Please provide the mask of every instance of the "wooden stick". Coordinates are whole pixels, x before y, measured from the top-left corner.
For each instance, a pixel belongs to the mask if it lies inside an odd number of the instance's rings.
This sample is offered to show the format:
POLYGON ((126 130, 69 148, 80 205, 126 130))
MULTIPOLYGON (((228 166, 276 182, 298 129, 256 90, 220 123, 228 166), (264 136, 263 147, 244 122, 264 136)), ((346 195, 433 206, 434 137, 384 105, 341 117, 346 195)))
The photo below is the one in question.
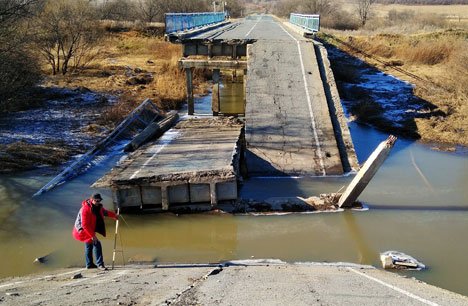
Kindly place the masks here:
POLYGON ((114 241, 113 253, 112 260, 112 269, 113 271, 114 267, 116 251, 117 238, 118 232, 119 221, 118 217, 120 213, 120 208, 117 208, 117 216, 115 232, 114 241))

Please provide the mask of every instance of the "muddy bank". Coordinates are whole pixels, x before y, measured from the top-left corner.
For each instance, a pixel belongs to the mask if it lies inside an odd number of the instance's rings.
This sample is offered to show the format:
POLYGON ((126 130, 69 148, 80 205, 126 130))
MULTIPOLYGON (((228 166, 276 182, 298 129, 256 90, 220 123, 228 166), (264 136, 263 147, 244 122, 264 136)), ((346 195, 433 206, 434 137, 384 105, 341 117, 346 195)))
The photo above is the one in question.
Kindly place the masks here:
POLYGON ((348 112, 359 121, 402 136, 419 139, 428 144, 437 143, 451 151, 468 144, 466 129, 466 73, 462 73, 467 63, 464 57, 466 30, 449 30, 416 35, 408 34, 386 34, 382 33, 359 35, 351 33, 337 32, 321 34, 320 37, 330 43, 326 48, 331 50, 333 70, 337 77, 344 104, 348 104, 348 112), (444 49, 437 46, 446 46, 444 49))
POLYGON ((330 45, 326 45, 344 108, 351 121, 355 120, 361 123, 368 124, 382 131, 414 139, 422 138, 415 123, 416 118, 424 118, 432 116, 443 115, 434 105, 414 95, 414 85, 381 71, 354 57, 330 45))
POLYGON ((74 156, 82 153, 89 149, 100 139, 110 131, 112 125, 102 121, 102 116, 115 102, 115 98, 111 96, 93 92, 86 88, 78 88, 72 89, 66 88, 50 87, 41 89, 42 93, 39 97, 43 100, 34 108, 27 110, 0 114, 0 172, 4 173, 32 169, 42 165, 55 166, 63 164, 74 156))

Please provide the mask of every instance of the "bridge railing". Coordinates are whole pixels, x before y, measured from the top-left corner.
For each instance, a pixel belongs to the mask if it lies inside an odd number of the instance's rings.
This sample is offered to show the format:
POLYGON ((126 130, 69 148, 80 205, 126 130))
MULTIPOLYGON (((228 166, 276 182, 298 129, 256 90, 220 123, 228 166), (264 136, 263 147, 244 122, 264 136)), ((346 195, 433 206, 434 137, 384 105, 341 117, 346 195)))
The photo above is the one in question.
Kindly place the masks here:
POLYGON ((207 25, 224 21, 226 18, 225 12, 218 12, 214 13, 208 12, 204 12, 202 13, 165 13, 165 24, 166 28, 165 33, 168 34, 172 33, 191 29, 207 25))
POLYGON ((318 32, 320 29, 320 16, 318 15, 313 15, 301 14, 291 13, 290 16, 290 22, 293 24, 297 25, 313 32, 318 32))

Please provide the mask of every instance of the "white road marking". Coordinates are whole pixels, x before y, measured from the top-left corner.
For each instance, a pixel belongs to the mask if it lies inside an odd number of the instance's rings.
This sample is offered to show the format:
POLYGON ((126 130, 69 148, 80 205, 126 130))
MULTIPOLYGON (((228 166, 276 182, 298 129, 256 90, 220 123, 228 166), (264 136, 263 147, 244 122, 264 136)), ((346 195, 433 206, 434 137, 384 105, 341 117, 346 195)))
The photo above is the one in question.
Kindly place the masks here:
POLYGON ((296 42, 299 54, 304 85, 308 106, 309 108, 309 112, 311 119, 315 142, 317 147, 317 153, 321 167, 322 175, 325 176, 326 174, 321 147, 316 129, 315 117, 313 113, 310 95, 308 88, 305 71, 305 68, 302 56, 302 52, 300 46, 300 42, 293 36, 289 32, 285 30, 281 24, 277 23, 280 28, 296 42))
POLYGON ((26 282, 41 280, 49 278, 64 276, 65 275, 80 272, 84 270, 85 269, 78 269, 80 270, 76 270, 59 274, 49 275, 37 278, 31 280, 23 281, 19 281, 11 283, 0 285, 0 288, 16 285, 26 282))
POLYGON ((160 143, 157 147, 152 156, 137 170, 131 175, 130 179, 134 179, 141 171, 141 170, 149 164, 163 148, 169 144, 179 133, 178 131, 167 131, 160 139, 160 143))
POLYGON ((429 181, 423 173, 419 167, 416 163, 412 150, 410 150, 411 161, 416 170, 421 177, 428 188, 434 193, 436 192, 432 186, 429 181))
POLYGON ((367 275, 352 268, 348 268, 348 270, 365 277, 378 283, 389 288, 406 295, 425 304, 435 306, 440 305, 436 303, 425 299, 411 293, 407 291, 390 284, 378 279, 371 276, 367 275))
POLYGON ((252 31, 260 21, 261 20, 263 15, 260 15, 260 17, 257 21, 247 33, 244 37, 246 38, 252 31))

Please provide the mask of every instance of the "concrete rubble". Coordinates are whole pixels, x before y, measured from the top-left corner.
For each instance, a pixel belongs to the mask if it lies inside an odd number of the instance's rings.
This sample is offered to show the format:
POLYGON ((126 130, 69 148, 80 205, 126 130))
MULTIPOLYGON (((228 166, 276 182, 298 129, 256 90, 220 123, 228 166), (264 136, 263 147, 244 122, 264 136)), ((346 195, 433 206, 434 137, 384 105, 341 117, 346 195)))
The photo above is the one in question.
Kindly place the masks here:
POLYGON ((380 258, 384 269, 406 269, 421 270, 427 267, 422 263, 416 259, 408 255, 398 251, 387 251, 380 254, 380 258))

